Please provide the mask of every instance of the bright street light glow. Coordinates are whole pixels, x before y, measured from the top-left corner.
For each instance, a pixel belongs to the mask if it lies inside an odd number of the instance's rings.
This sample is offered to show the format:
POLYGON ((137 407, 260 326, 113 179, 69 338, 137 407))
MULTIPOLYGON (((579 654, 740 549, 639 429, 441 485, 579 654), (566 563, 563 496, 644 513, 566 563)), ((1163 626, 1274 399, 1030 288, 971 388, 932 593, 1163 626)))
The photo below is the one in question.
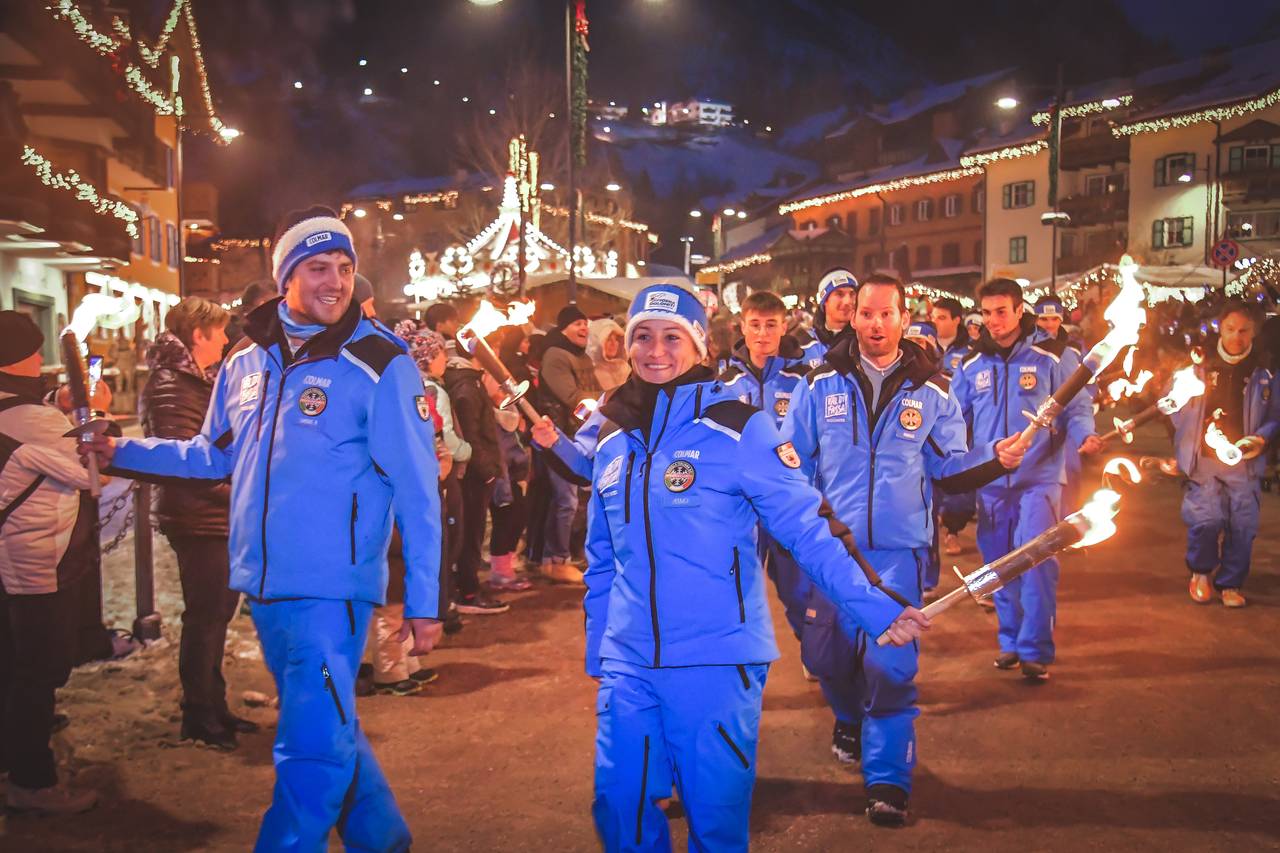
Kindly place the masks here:
POLYGON ((496 5, 503 0, 469 0, 473 5, 482 6, 491 6, 496 5))
POLYGON ((358 65, 362 67, 367 66, 368 62, 367 59, 362 58, 358 60, 358 65))
POLYGON ((694 209, 689 211, 689 216, 693 218, 699 218, 702 216, 702 212, 698 209, 694 209))
POLYGON ((395 221, 403 221, 405 216, 401 213, 396 213, 391 217, 395 221))
POLYGON ((1182 183, 1188 183, 1192 181, 1192 175, 1189 173, 1184 173, 1179 175, 1177 180, 1182 183))
POLYGON ((765 131, 768 132, 772 132, 772 128, 769 124, 765 126, 765 131))
POLYGON ((1015 98, 1010 96, 999 97, 995 104, 998 108, 1005 110, 1011 110, 1015 108, 1019 105, 1019 101, 1015 98))
POLYGON ((363 91, 363 96, 373 96, 373 88, 366 87, 363 91))
POLYGON ((1121 104, 1121 100, 1114 98, 1107 98, 1100 102, 1102 107, 1109 109, 1113 109, 1119 107, 1121 104))
POLYGON ((219 130, 219 133, 223 140, 229 142, 241 136, 241 132, 237 129, 229 127, 224 127, 219 130))
POLYGON ((467 103, 469 102, 469 98, 468 96, 464 96, 460 99, 463 103, 467 103))
POLYGON ((746 211, 737 211, 737 218, 744 219, 748 216, 746 211))
POLYGON ((1021 286, 1026 287, 1030 285, 1030 280, 1026 278, 1018 278, 1014 281, 1021 286))
POLYGON ((399 71, 403 74, 407 74, 408 72, 408 68, 406 67, 401 67, 399 71))
POLYGON ((548 182, 544 182, 540 184, 540 189, 543 191, 553 191, 555 188, 554 184, 548 182))
POLYGON ((548 114, 548 118, 552 119, 556 119, 556 114, 553 112, 549 113, 548 114))
POLYGON ((1241 223, 1241 229, 1245 231, 1251 231, 1253 228, 1252 224, 1248 222, 1241 223))
POLYGON ((352 211, 355 218, 363 218, 367 215, 367 211, 362 208, 356 208, 352 211))
POLYGON ((303 85, 302 81, 298 80, 293 82, 293 88, 298 89, 302 89, 303 85))
POLYGON ((436 79, 434 80, 433 81, 433 86, 437 86, 441 85, 441 81, 437 79, 436 79))
POLYGON ((726 207, 723 211, 723 215, 730 217, 734 216, 736 212, 734 208, 726 207))
POLYGON ((496 109, 491 108, 488 110, 488 114, 492 116, 496 115, 496 109))
POLYGON ((620 191, 621 187, 618 183, 614 182, 610 182, 605 185, 606 190, 611 192, 615 192, 620 191))
POLYGON ((603 127, 603 132, 607 134, 611 133, 611 129, 608 125, 603 127))

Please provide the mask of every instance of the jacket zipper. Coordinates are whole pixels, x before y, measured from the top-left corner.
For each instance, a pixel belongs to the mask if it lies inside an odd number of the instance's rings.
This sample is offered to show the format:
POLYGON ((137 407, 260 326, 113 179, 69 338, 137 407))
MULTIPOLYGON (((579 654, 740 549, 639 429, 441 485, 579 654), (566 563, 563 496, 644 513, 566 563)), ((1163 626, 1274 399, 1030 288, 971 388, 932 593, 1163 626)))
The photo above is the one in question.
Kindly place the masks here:
POLYGON ((652 447, 646 446, 643 485, 644 490, 643 513, 645 536, 650 568, 649 588, 652 632, 654 639, 654 658, 653 667, 661 667, 661 647, 660 628, 657 601, 656 570, 656 558, 653 544, 649 494, 653 454, 659 445, 667 424, 671 409, 674 405, 674 398, 669 398, 662 425, 652 447))
POLYGON ((744 690, 750 690, 750 682, 744 666, 739 663, 736 668, 741 679, 744 690))
POLYGON ((748 769, 750 765, 744 753, 732 739, 722 724, 717 723, 717 729, 718 733, 732 751, 744 769, 748 769))
POLYGON ((337 690, 326 663, 322 663, 322 672, 326 687, 334 703, 341 722, 345 726, 347 722, 347 718, 340 701, 337 690))
POLYGON ((263 420, 263 412, 266 400, 265 393, 269 385, 271 374, 270 369, 264 371, 263 378, 263 387, 260 388, 257 424, 257 435, 260 439, 263 420))
POLYGON ((265 598, 265 585, 268 564, 267 551, 267 531, 266 524, 269 505, 269 498, 271 465, 276 429, 285 380, 285 373, 279 379, 276 402, 274 408, 265 466, 263 504, 261 520, 261 548, 262 566, 260 579, 259 598, 265 598))
POLYGON ((733 561, 731 569, 731 574, 734 578, 738 604, 740 623, 745 623, 745 606, 742 587, 739 550, 735 545, 733 548, 733 561))
POLYGON ((348 599, 345 604, 349 625, 350 635, 355 637, 356 631, 355 616, 352 602, 348 599))
POLYGON ((631 519, 631 486, 635 454, 632 450, 628 457, 625 491, 624 502, 624 522, 629 524, 631 519))
POLYGON ((636 816, 636 827, 635 842, 639 846, 642 842, 643 819, 647 785, 647 778, 650 754, 650 736, 644 736, 641 785, 640 785, 636 816))
POLYGON ((353 491, 350 518, 350 561, 353 566, 356 562, 356 526, 358 514, 358 494, 353 491))

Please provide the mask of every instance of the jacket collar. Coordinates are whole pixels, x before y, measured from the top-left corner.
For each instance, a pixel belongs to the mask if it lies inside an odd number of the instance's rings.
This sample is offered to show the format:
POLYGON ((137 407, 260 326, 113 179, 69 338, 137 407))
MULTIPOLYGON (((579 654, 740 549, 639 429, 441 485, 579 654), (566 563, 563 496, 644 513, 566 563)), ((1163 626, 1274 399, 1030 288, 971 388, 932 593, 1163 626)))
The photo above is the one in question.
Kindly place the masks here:
POLYGON ((770 379, 788 364, 803 358, 803 349, 792 335, 783 335, 778 355, 767 358, 764 369, 757 369, 752 361, 744 339, 739 338, 732 349, 731 362, 758 379, 770 379))
POLYGON ((17 396, 29 402, 37 404, 42 404, 45 391, 43 377, 24 377, 0 371, 0 391, 17 396))
POLYGON ((573 343, 558 329, 552 329, 547 334, 547 349, 558 348, 563 349, 574 355, 579 357, 584 356, 586 352, 585 348, 573 343))
POLYGON ((147 350, 146 359, 147 365, 153 372, 161 368, 165 368, 192 376, 205 384, 212 384, 213 379, 211 375, 216 375, 217 364, 213 365, 209 371, 200 370, 189 348, 174 333, 166 331, 157 337, 153 344, 147 350))
POLYGON ((838 332, 833 332, 826 327, 824 307, 819 307, 815 313, 811 332, 814 338, 829 348, 833 347, 840 341, 852 336, 852 323, 848 324, 838 332))
POLYGON ((353 300, 339 321, 305 342, 295 355, 292 351, 279 318, 277 305, 284 297, 277 297, 253 310, 248 316, 245 326, 246 335, 265 350, 274 345, 278 347, 282 363, 286 366, 302 358, 336 358, 345 344, 353 337, 363 320, 363 316, 358 305, 353 300))
MULTIPOLYGON (((922 385, 939 370, 939 364, 919 345, 905 338, 900 343, 901 359, 886 383, 886 389, 891 382, 896 388, 900 378, 911 382, 913 388, 922 385)), ((826 354, 827 361, 841 373, 862 380, 866 378, 856 336, 851 336, 842 340, 826 354)))
MULTIPOLYGON (((714 371, 703 365, 697 365, 673 381, 660 386, 645 382, 633 372, 626 382, 613 393, 601 408, 602 414, 625 431, 632 432, 639 430, 648 438, 651 427, 669 419, 672 412, 682 411, 691 405, 693 420, 699 417, 713 399, 718 403, 723 395, 706 395, 703 389, 715 378, 714 371)), ((718 381, 711 386, 717 393, 722 387, 718 381)))
MULTIPOLYGON (((1025 311, 1020 323, 1019 335, 1014 344, 1012 350, 1016 353, 1021 346, 1036 337, 1037 333, 1044 334, 1036 325, 1034 316, 1025 311)), ((1001 350, 985 327, 984 327, 977 341, 973 343, 974 350, 989 355, 998 355, 1001 350)))

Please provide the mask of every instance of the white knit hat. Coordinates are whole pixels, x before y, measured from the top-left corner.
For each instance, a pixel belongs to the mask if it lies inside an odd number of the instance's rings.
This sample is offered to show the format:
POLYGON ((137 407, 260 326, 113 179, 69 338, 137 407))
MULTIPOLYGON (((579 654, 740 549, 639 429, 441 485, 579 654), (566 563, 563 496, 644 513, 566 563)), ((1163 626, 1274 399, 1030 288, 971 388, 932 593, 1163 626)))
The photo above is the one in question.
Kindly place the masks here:
POLYGON ((272 255, 273 275, 279 293, 284 294, 290 276, 298 264, 310 257, 332 251, 341 251, 348 255, 354 264, 357 260, 350 231, 341 220, 330 216, 317 216, 300 221, 284 232, 274 246, 272 255))

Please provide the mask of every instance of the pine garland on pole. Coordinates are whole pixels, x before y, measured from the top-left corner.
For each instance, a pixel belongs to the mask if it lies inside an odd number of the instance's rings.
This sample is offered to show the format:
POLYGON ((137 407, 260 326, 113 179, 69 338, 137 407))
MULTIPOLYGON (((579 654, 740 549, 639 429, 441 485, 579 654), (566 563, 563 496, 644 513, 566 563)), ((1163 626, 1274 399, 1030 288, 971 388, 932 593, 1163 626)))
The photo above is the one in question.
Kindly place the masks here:
POLYGON ((585 0, 576 0, 572 49, 572 90, 571 141, 572 155, 576 164, 584 167, 586 163, 586 130, 588 114, 588 105, 587 82, 588 78, 587 57, 589 46, 587 41, 588 31, 588 22, 585 10, 585 0))

